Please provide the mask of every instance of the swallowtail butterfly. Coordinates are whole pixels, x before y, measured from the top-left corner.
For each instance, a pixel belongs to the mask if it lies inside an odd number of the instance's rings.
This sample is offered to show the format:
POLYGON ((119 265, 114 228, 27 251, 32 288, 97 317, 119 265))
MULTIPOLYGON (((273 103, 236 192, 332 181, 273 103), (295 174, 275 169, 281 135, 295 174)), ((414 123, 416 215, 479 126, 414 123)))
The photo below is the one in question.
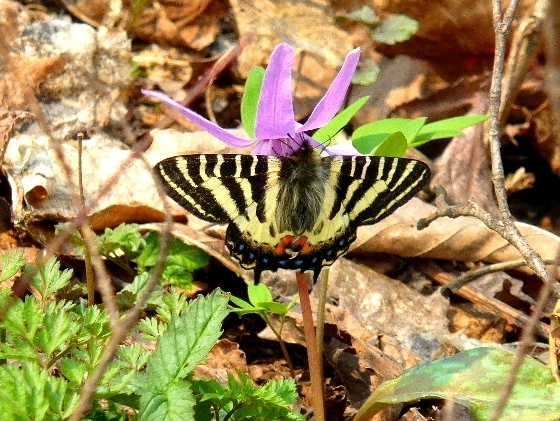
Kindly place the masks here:
POLYGON ((229 154, 208 154, 171 157, 156 164, 155 168, 171 198, 191 213, 204 220, 217 223, 227 223, 226 244, 232 256, 245 268, 254 270, 255 282, 259 281, 261 272, 265 270, 275 271, 280 268, 304 271, 313 270, 315 281, 322 267, 330 265, 347 250, 356 237, 357 226, 377 223, 406 202, 423 187, 430 175, 429 167, 424 162, 401 158, 365 156, 336 156, 320 157, 307 141, 290 157, 229 154))

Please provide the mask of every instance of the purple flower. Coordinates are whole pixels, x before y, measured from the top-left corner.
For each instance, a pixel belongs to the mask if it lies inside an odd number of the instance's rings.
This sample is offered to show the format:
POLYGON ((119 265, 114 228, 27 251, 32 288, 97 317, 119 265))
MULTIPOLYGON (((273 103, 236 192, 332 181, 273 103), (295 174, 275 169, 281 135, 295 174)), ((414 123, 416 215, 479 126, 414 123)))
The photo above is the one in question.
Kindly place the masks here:
POLYGON ((319 144, 304 133, 322 127, 332 119, 340 109, 342 105, 359 60, 360 52, 358 47, 348 53, 341 69, 326 93, 316 106, 308 119, 303 125, 295 121, 292 93, 292 80, 291 73, 295 56, 293 48, 289 45, 284 43, 277 46, 273 52, 265 74, 258 103, 255 127, 255 133, 256 139, 243 139, 232 134, 168 97, 162 93, 143 89, 141 93, 160 99, 179 110, 183 115, 220 140, 234 147, 245 147, 258 142, 252 153, 262 155, 290 155, 301 146, 300 139, 306 139, 315 146, 319 144))

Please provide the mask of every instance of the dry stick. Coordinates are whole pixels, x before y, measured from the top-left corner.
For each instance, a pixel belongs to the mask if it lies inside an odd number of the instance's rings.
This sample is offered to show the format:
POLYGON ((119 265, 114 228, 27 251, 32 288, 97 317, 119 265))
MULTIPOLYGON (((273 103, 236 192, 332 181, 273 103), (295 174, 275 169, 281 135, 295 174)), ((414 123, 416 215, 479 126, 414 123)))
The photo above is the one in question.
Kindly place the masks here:
MULTIPOLYGON (((545 10, 544 15, 547 16, 543 23, 546 52, 547 68, 546 85, 551 103, 554 118, 553 121, 557 122, 557 129, 555 134, 557 142, 560 141, 560 135, 558 127, 558 123, 560 120, 560 36, 560 2, 557 0, 549 0, 545 2, 545 10)), ((550 319, 551 333, 549 337, 549 364, 556 380, 560 383, 560 374, 558 370, 557 348, 560 346, 560 300, 558 300, 550 319)))
MULTIPOLYGON (((491 264, 484 266, 480 268, 471 270, 456 278, 451 282, 441 288, 441 293, 445 295, 451 292, 455 293, 458 290, 467 284, 486 274, 505 271, 521 267, 527 266, 526 260, 520 259, 518 260, 514 260, 491 264)), ((558 265, 560 262, 559 260, 544 260, 545 265, 558 265)))
POLYGON ((518 351, 515 356, 506 382, 503 388, 490 420, 495 421, 499 418, 513 390, 517 375, 525 357, 526 352, 533 337, 535 328, 548 296, 552 288, 553 277, 549 275, 541 258, 522 236, 515 225, 509 211, 504 183, 504 173, 500 153, 500 132, 499 115, 501 92, 501 87, 507 38, 519 0, 512 0, 503 16, 501 10, 501 0, 493 0, 493 20, 495 32, 495 55, 490 96, 491 100, 490 107, 491 116, 489 133, 492 163, 492 178, 504 229, 509 235, 511 243, 522 253, 528 264, 545 284, 528 324, 523 331, 518 351))
MULTIPOLYGON (((109 365, 114 358, 119 348, 120 344, 129 331, 135 326, 150 296, 153 289, 159 280, 163 271, 165 261, 169 250, 170 244, 172 221, 170 207, 167 197, 164 193, 160 182, 157 178, 152 177, 156 184, 159 197, 164 205, 165 215, 165 223, 161 234, 160 255, 156 264, 143 292, 135 304, 125 315, 114 328, 108 343, 104 349, 99 362, 94 371, 88 378, 84 384, 76 410, 68 421, 77 421, 81 420, 91 407, 91 400, 95 392, 96 388, 109 365)), ((151 167, 143 156, 139 154, 138 158, 144 163, 147 168, 151 170, 151 167)))
POLYGON ((308 357, 308 361, 311 381, 312 399, 314 411, 314 417, 315 421, 326 421, 325 414, 322 369, 319 365, 318 347, 316 339, 312 312, 308 286, 308 275, 298 271, 296 275, 301 305, 305 337, 308 357))
MULTIPOLYGON (((93 274, 93 269, 90 248, 89 246, 90 242, 84 240, 84 258, 87 290, 88 302, 88 306, 92 307, 95 303, 95 286, 93 274)), ((79 132, 78 137, 78 182, 80 198, 82 207, 85 206, 85 197, 83 183, 83 134, 79 132)), ((84 226, 78 227, 78 229, 83 239, 87 234, 84 226)), ((86 219, 86 224, 89 225, 89 221, 86 219)))
POLYGON ((500 131, 499 114, 501 94, 501 85, 504 68, 504 61, 507 38, 519 0, 512 0, 507 9, 502 20, 501 11, 501 0, 493 0, 493 18, 496 35, 494 65, 490 94, 490 124, 489 135, 492 164, 492 180, 503 226, 508 239, 522 254, 526 259, 529 267, 534 270, 543 282, 547 282, 548 274, 542 259, 523 237, 515 225, 508 206, 504 180, 504 172, 500 152, 500 131))

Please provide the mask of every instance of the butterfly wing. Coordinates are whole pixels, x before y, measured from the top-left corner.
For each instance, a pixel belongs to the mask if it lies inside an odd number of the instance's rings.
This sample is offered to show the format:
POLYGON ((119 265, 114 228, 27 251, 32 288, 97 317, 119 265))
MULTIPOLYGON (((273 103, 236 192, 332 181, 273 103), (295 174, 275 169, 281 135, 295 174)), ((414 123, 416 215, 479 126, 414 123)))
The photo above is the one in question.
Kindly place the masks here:
POLYGON ((267 184, 275 182, 269 175, 269 162, 275 162, 274 158, 263 156, 239 155, 228 154, 220 155, 209 155, 187 155, 168 158, 156 164, 155 169, 161 180, 167 195, 188 211, 206 221, 218 223, 229 223, 245 213, 249 206, 263 201, 267 184))
POLYGON ((411 199, 425 184, 430 176, 429 166, 420 161, 403 158, 364 156, 339 156, 324 159, 331 160, 331 176, 329 185, 334 192, 333 196, 334 201, 329 207, 332 216, 341 212, 347 214, 351 223, 354 228, 360 225, 374 224, 392 213, 399 207, 411 199))

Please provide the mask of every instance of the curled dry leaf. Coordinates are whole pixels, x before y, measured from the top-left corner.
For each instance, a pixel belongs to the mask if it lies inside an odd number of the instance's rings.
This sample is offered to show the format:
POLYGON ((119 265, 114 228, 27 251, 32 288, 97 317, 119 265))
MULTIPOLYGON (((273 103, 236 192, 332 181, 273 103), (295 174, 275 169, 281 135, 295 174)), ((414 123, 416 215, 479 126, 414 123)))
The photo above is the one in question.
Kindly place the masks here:
POLYGON ((162 1, 149 8, 145 9, 140 17, 134 23, 133 31, 137 38, 147 42, 180 47, 185 47, 200 50, 214 42, 220 30, 221 21, 227 13, 227 5, 224 1, 194 0, 180 0, 178 1, 162 1))
MULTIPOLYGON (((387 253, 405 257, 418 257, 469 262, 482 261, 492 263, 521 259, 521 254, 503 238, 488 228, 480 221, 474 217, 446 218, 439 218, 422 231, 418 231, 416 227, 418 220, 434 213, 435 207, 414 198, 387 218, 375 225, 362 227, 358 231, 358 237, 351 250, 353 254, 387 253)), ((549 232, 534 226, 518 222, 517 225, 521 233, 543 259, 555 259, 560 242, 560 238, 549 232)))

